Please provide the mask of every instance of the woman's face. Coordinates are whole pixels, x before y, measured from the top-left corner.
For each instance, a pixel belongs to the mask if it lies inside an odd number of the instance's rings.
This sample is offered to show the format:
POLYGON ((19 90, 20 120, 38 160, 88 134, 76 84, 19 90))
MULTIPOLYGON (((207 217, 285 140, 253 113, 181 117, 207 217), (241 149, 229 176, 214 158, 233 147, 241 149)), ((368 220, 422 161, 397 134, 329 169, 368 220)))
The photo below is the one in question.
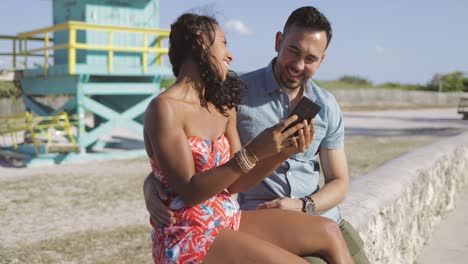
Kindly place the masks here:
POLYGON ((228 74, 229 64, 233 60, 231 53, 227 50, 227 46, 226 37, 224 31, 218 25, 214 25, 215 33, 215 37, 214 41, 209 49, 210 53, 210 59, 212 64, 217 68, 220 74, 219 78, 223 81, 226 80, 227 74, 228 74))

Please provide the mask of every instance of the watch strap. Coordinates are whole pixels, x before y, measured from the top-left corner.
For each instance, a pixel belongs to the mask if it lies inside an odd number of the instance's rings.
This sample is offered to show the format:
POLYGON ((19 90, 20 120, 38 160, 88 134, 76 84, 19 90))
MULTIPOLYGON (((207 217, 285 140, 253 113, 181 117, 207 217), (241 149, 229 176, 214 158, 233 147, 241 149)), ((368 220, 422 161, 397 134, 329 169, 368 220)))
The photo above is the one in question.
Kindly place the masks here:
POLYGON ((303 201, 303 206, 302 211, 310 214, 315 215, 317 214, 316 205, 313 199, 310 196, 306 196, 300 199, 303 201), (312 210, 308 212, 307 209, 309 203, 312 207, 312 210))
POLYGON ((306 202, 305 197, 303 197, 299 199, 302 201, 302 212, 306 212, 306 206, 307 200, 306 202))

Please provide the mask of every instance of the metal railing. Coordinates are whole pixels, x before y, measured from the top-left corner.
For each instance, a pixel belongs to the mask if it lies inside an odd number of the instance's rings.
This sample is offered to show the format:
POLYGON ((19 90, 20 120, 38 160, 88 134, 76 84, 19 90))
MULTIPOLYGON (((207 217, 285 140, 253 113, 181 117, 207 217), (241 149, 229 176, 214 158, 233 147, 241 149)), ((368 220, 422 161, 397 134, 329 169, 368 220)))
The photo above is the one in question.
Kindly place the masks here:
MULTIPOLYGON (((20 56, 19 51, 19 36, 0 35, 0 41, 11 41, 11 48, 12 46, 11 52, 0 52, 0 56, 4 56, 11 57, 12 59, 12 70, 17 70, 18 68, 18 64, 17 57, 20 56)), ((45 41, 45 39, 44 38, 36 37, 31 37, 27 40, 36 42, 41 41, 45 41)), ((45 55, 43 54, 30 54, 30 56, 38 57, 42 57, 45 55)), ((25 69, 27 67, 26 63, 25 65, 25 69)), ((50 39, 51 42, 54 39, 50 39)), ((52 57, 54 56, 49 56, 52 57)))
POLYGON ((33 56, 38 52, 43 52, 44 60, 43 68, 45 77, 47 76, 49 67, 48 59, 50 50, 59 50, 63 49, 68 50, 68 74, 73 75, 76 71, 76 54, 77 50, 108 51, 108 72, 112 74, 113 68, 114 51, 115 52, 142 53, 142 59, 141 61, 143 73, 146 73, 148 68, 148 53, 156 53, 156 62, 158 66, 162 65, 162 56, 168 53, 168 49, 162 47, 162 42, 164 38, 168 38, 169 34, 168 30, 125 27, 89 24, 83 22, 69 21, 65 23, 49 27, 28 32, 18 34, 19 46, 19 54, 24 56, 25 63, 27 63, 28 56, 33 56), (107 32, 108 36, 108 45, 103 45, 81 43, 77 41, 77 31, 95 30, 107 32), (143 37, 142 46, 115 46, 113 42, 113 36, 114 32, 141 33, 143 37), (50 35, 54 32, 61 31, 68 30, 68 43, 57 45, 50 45, 51 40, 50 35), (28 41, 39 35, 43 35, 44 44, 42 48, 28 49, 27 46, 28 41), (148 36, 156 35, 155 46, 148 46, 148 36))
POLYGON ((53 116, 34 116, 29 112, 25 112, 22 114, 4 116, 0 116, 0 137, 3 136, 9 135, 14 149, 16 152, 18 149, 18 141, 17 134, 22 133, 24 143, 30 141, 33 145, 36 153, 39 153, 39 145, 45 142, 46 152, 77 152, 79 147, 72 132, 72 125, 76 125, 74 116, 70 117, 66 112, 63 112, 53 116), (63 136, 67 139, 67 143, 56 143, 54 138, 58 136, 63 136))

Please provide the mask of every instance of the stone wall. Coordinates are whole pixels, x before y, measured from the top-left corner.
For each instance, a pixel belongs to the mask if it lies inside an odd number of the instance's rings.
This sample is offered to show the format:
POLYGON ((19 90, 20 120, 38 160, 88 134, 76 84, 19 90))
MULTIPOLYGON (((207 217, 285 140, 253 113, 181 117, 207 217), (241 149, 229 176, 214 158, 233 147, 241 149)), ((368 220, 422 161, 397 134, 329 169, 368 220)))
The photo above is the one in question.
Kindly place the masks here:
POLYGON ((22 101, 22 98, 0 98, 0 115, 12 115, 22 113, 24 112, 24 105, 22 101))
POLYGON ((329 90, 334 95, 341 106, 372 105, 419 105, 442 106, 457 106, 460 100, 460 97, 468 97, 468 93, 457 92, 445 93, 441 93, 425 91, 407 91, 383 89, 364 89, 360 90, 329 90))
POLYGON ((458 136, 446 139, 408 153, 351 182, 348 196, 340 207, 345 218, 354 225, 361 235, 365 243, 365 249, 372 263, 414 263, 425 242, 429 239, 434 229, 447 212, 453 209, 458 194, 468 186, 468 132, 458 136))

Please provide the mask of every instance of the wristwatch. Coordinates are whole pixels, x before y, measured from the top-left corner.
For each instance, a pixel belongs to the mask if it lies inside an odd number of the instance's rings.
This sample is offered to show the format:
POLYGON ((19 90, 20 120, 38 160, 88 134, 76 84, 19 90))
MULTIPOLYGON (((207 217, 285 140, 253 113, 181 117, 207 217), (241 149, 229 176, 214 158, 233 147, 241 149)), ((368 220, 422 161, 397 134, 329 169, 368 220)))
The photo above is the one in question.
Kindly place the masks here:
POLYGON ((303 204, 302 211, 308 214, 314 215, 317 213, 316 210, 316 206, 314 201, 310 196, 306 196, 302 198, 299 198, 302 200, 303 204))

